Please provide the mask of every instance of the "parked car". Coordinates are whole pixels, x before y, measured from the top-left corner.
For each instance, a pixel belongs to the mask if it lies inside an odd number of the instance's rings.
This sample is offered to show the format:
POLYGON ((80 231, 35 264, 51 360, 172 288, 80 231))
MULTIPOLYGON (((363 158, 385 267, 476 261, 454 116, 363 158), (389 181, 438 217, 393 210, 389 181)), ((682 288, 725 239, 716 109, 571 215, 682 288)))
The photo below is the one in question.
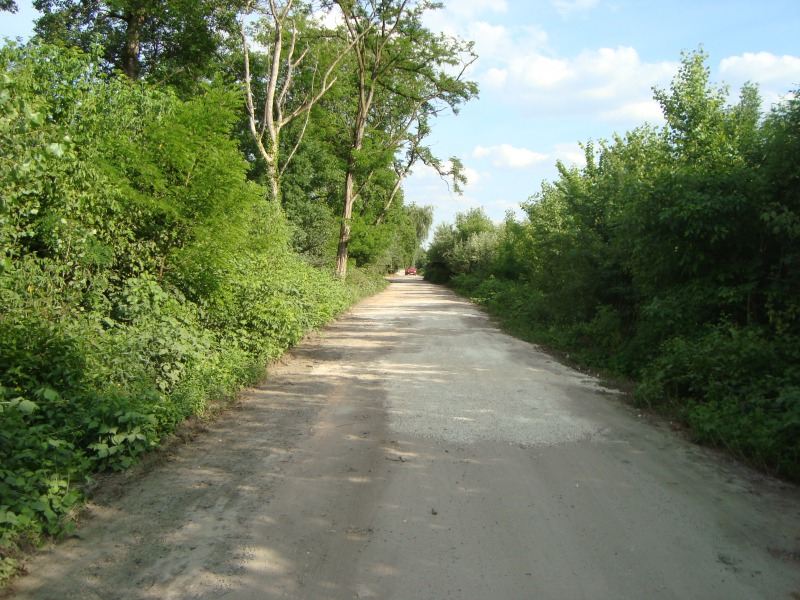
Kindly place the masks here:
POLYGON ((417 269, 414 267, 410 267, 405 269, 405 275, 416 275, 417 273, 417 269))

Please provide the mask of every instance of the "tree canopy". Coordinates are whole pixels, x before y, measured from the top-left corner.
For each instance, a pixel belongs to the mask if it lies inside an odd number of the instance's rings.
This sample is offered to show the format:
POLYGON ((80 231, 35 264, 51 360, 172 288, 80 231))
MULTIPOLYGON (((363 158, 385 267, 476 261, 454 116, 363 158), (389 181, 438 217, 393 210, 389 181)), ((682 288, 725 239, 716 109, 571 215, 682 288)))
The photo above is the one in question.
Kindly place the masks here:
POLYGON ((42 13, 36 24, 36 35, 44 42, 80 48, 89 53, 93 45, 100 44, 102 55, 108 66, 120 71, 132 79, 146 78, 154 82, 169 80, 172 85, 185 85, 213 75, 213 65, 233 27, 240 0, 110 0, 106 2, 98 0, 33 0, 34 7, 42 13))

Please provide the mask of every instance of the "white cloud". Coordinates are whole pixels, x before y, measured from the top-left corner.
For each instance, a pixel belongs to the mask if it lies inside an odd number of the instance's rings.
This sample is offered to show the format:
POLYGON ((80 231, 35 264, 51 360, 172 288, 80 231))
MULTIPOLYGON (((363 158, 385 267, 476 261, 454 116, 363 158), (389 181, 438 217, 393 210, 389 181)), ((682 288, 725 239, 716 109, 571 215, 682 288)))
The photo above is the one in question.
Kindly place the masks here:
POLYGON ((644 63, 634 48, 621 46, 616 48, 602 48, 584 51, 572 58, 553 57, 537 51, 525 53, 521 52, 514 58, 503 64, 497 64, 480 75, 480 82, 484 90, 497 93, 498 97, 516 103, 525 113, 548 114, 586 114, 599 115, 606 119, 617 119, 635 121, 658 119, 660 114, 652 100, 652 87, 665 87, 677 71, 679 65, 674 62, 644 63))
POLYGON ((323 26, 330 29, 334 29, 341 25, 344 25, 344 17, 342 13, 334 3, 330 8, 326 9, 321 8, 314 11, 311 17, 323 26))
POLYGON ((505 26, 499 25, 493 25, 484 21, 474 21, 468 24, 469 39, 476 41, 476 45, 485 46, 487 51, 491 51, 499 46, 506 46, 510 41, 510 32, 505 26))
POLYGON ((468 188, 477 185, 482 178, 478 171, 468 167, 464 167, 463 172, 467 180, 467 184, 463 187, 468 188))
MULTIPOLYGON (((449 3, 445 10, 437 11, 441 31, 474 41, 479 58, 469 76, 480 84, 481 96, 501 105, 516 106, 521 114, 542 116, 563 115, 593 115, 608 120, 618 120, 627 124, 660 118, 660 113, 652 102, 652 87, 667 87, 679 66, 677 62, 643 62, 635 47, 621 46, 585 50, 576 55, 566 56, 551 45, 547 32, 539 25, 529 21, 526 25, 496 24, 490 12, 505 12, 508 8, 505 2, 497 3, 492 0, 465 0, 449 3)), ((561 12, 586 11, 598 6, 600 0, 549 0, 561 12)))
POLYGON ((504 168, 519 169, 528 167, 536 163, 544 161, 550 158, 548 155, 535 152, 525 148, 518 148, 505 143, 497 146, 485 147, 480 145, 475 148, 472 154, 473 158, 485 159, 489 159, 494 167, 504 168))
POLYGON ((758 53, 745 53, 739 56, 730 57, 722 60, 720 64, 720 73, 723 78, 732 79, 739 84, 748 81, 757 81, 763 84, 774 83, 790 85, 800 85, 800 58, 788 55, 779 56, 766 52, 758 53))
POLYGON ((475 47, 481 61, 491 64, 509 62, 520 55, 544 49, 548 41, 548 34, 539 27, 526 27, 513 30, 503 25, 495 25, 482 21, 472 21, 462 28, 461 35, 465 38, 475 42, 475 47))
POLYGON ((506 83, 508 79, 508 73, 505 69, 495 68, 491 68, 483 74, 481 78, 481 82, 491 88, 502 88, 506 83))
POLYGON ((539 54, 535 54, 521 57, 512 61, 507 68, 508 74, 512 80, 522 83, 524 88, 543 90, 555 89, 559 84, 574 79, 577 74, 567 60, 550 58, 539 54))
POLYGON ((800 87, 800 58, 789 55, 780 56, 766 52, 744 53, 740 56, 729 57, 720 61, 719 72, 719 78, 730 86, 730 96, 729 101, 733 103, 737 102, 741 87, 748 82, 758 83, 759 91, 763 101, 762 108, 768 111, 771 105, 778 103, 790 93, 800 87))

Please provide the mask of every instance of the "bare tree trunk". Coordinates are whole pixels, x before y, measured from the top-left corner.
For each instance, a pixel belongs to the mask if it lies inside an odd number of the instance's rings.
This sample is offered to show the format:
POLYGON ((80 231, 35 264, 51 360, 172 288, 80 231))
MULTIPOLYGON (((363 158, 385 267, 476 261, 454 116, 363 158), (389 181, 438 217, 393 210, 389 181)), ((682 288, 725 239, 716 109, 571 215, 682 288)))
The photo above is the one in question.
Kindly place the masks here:
MULTIPOLYGON (((347 170, 345 176, 344 203, 337 255, 337 272, 342 279, 346 276, 350 224, 354 204, 359 194, 355 189, 356 159, 362 151, 367 122, 370 118, 376 90, 385 88, 389 94, 404 100, 407 112, 399 113, 387 102, 386 109, 396 114, 398 123, 387 128, 388 139, 381 142, 378 151, 397 151, 406 140, 413 143, 406 173, 420 155, 419 142, 428 132, 420 121, 423 115, 435 115, 445 108, 438 108, 432 103, 443 102, 452 108, 477 93, 477 85, 460 80, 477 57, 471 50, 472 46, 445 38, 443 42, 422 26, 420 19, 424 10, 437 7, 439 3, 417 2, 410 0, 334 0, 341 10, 357 63, 358 89, 359 97, 347 170), (455 76, 446 75, 441 65, 455 64, 454 60, 462 63, 461 72, 455 76), (409 140, 409 132, 415 122, 420 124, 417 134, 409 140), (363 34, 371 28, 374 33, 367 38, 363 34), (461 53, 468 53, 467 60, 461 60, 461 53)), ((399 181, 375 224, 380 224, 397 194, 403 177, 399 181)), ((375 126, 381 127, 381 116, 377 114, 375 126)))
POLYGON ((122 60, 122 66, 123 72, 130 80, 138 80, 140 76, 141 64, 140 66, 141 33, 146 17, 143 12, 135 12, 127 16, 126 20, 127 24, 125 38, 125 43, 122 60))
POLYGON ((266 140, 266 144, 268 151, 262 156, 264 157, 268 182, 267 190, 270 202, 281 202, 280 191, 281 173, 278 165, 279 153, 279 141, 277 135, 266 140))
POLYGON ((365 75, 362 73, 361 91, 352 147, 345 175, 344 198, 344 203, 337 254, 337 273, 343 280, 346 276, 348 255, 348 246, 350 238, 350 221, 352 217, 353 207, 358 195, 355 190, 356 156, 363 146, 367 120, 375 91, 371 88, 367 93, 365 75))
POLYGON ((345 182, 345 199, 338 245, 336 267, 338 275, 343 279, 346 277, 348 257, 348 246, 351 232, 350 221, 352 217, 352 210, 355 199, 354 188, 354 173, 355 167, 354 160, 351 159, 346 175, 345 182))
MULTIPOLYGON (((353 132, 352 143, 345 175, 344 202, 336 262, 338 276, 343 279, 346 277, 348 254, 348 247, 351 229, 350 224, 354 204, 358 194, 355 189, 356 156, 362 148, 367 123, 374 96, 374 82, 369 77, 366 52, 361 41, 364 34, 358 35, 354 26, 355 18, 340 3, 351 38, 351 42, 360 42, 352 46, 358 65, 358 90, 359 94, 358 105, 353 132)), ((373 56, 373 62, 371 66, 375 70, 380 61, 380 49, 373 56)), ((366 27, 364 32, 370 28, 366 27)))

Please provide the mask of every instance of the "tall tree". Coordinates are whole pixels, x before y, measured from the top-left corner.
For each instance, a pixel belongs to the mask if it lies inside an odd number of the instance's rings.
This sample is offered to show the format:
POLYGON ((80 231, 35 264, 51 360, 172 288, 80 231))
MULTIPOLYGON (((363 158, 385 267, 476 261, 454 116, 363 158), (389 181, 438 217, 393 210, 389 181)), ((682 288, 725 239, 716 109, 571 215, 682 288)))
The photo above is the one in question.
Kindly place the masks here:
POLYGON ((409 141, 409 133, 416 122, 425 124, 416 131, 425 131, 428 120, 447 110, 457 111, 459 106, 477 94, 477 84, 466 79, 467 68, 476 59, 472 44, 459 39, 433 33, 422 25, 423 14, 442 5, 428 0, 335 0, 342 12, 356 61, 354 89, 357 101, 351 122, 337 258, 337 272, 342 277, 346 276, 353 207, 359 196, 359 191, 377 170, 389 164, 401 146, 409 141))
POLYGON ((36 32, 44 41, 80 47, 86 51, 99 42, 102 47, 105 60, 132 80, 144 77, 157 81, 168 79, 194 81, 206 74, 227 34, 234 29, 237 6, 242 4, 239 0, 33 0, 34 7, 43 13, 36 23, 36 32))
POLYGON ((278 200, 280 195, 280 180, 303 138, 312 107, 327 93, 336 81, 336 68, 359 38, 340 44, 330 41, 330 33, 311 19, 311 6, 291 0, 279 1, 267 0, 263 5, 256 0, 248 0, 243 11, 240 27, 244 64, 244 79, 249 129, 260 156, 265 164, 271 199, 278 200), (293 147, 281 161, 281 132, 288 125, 301 117, 303 121, 293 147), (260 72, 254 74, 251 62, 251 36, 263 47, 260 72), (306 85, 304 90, 297 85, 297 71, 305 70, 306 85), (264 17, 251 25, 252 16, 259 13, 264 17), (262 89, 255 90, 254 80, 262 89))

